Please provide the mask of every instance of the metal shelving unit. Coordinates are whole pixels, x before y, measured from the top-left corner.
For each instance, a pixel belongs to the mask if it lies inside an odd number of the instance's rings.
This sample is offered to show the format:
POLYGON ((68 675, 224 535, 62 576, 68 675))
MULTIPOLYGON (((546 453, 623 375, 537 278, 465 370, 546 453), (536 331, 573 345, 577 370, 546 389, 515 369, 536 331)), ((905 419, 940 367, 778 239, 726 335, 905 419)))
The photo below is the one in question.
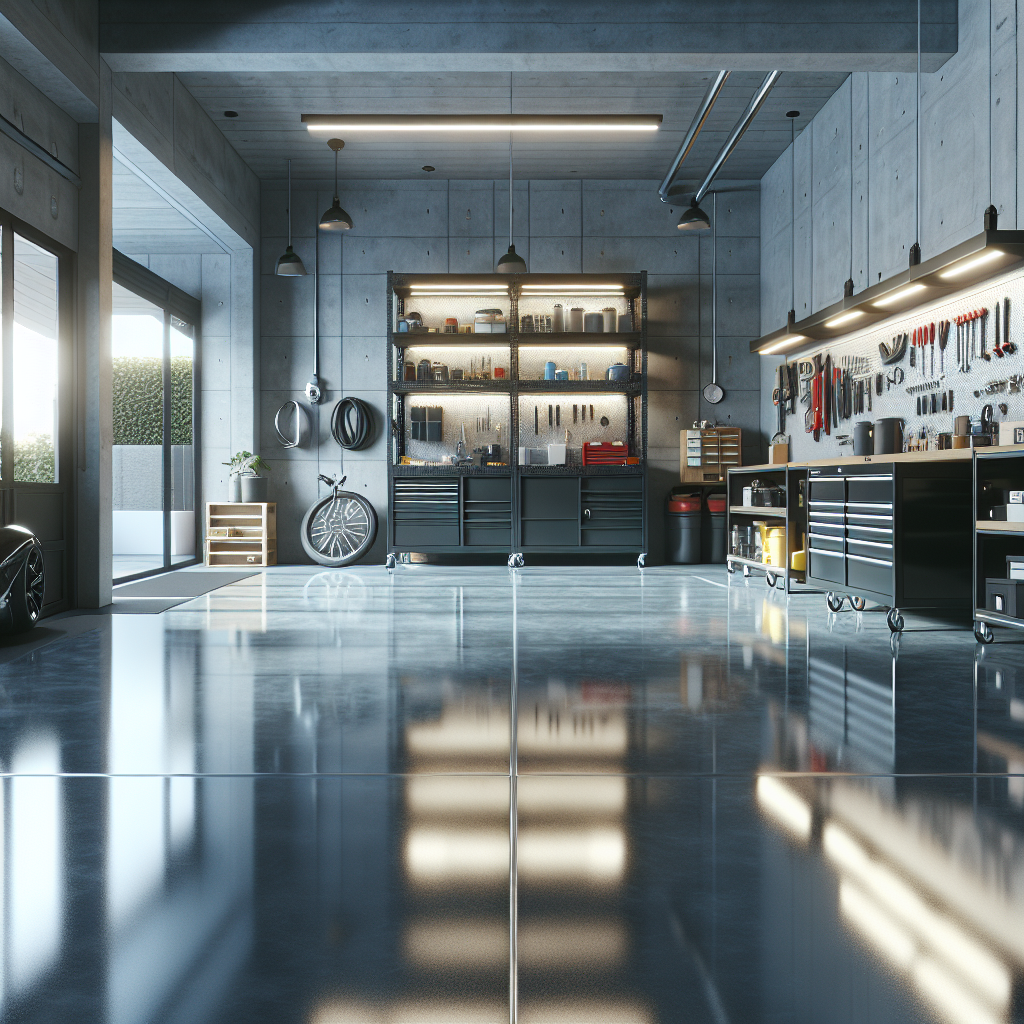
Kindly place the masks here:
POLYGON ((987 644, 995 640, 991 626, 1014 629, 1024 629, 1024 617, 1017 617, 986 608, 985 599, 986 579, 1003 577, 1006 571, 1006 555, 1024 555, 1024 523, 996 521, 981 517, 988 505, 987 487, 1003 489, 1024 489, 1024 446, 1004 446, 975 452, 973 465, 974 537, 973 593, 974 599, 974 630, 977 641, 987 644))
POLYGON ((511 564, 523 564, 525 554, 635 554, 643 565, 647 549, 646 489, 647 415, 646 273, 595 275, 411 275, 388 273, 387 374, 390 417, 388 562, 412 552, 446 554, 507 553, 511 564), (406 426, 410 402, 434 399, 442 411, 441 437, 433 451, 443 450, 448 417, 466 423, 466 404, 490 396, 489 416, 500 403, 501 441, 503 466, 452 465, 435 456, 425 466, 400 463, 411 440, 406 426), (566 410, 557 427, 545 425, 545 438, 557 430, 588 439, 626 440, 630 466, 581 465, 579 443, 568 446, 569 465, 518 465, 521 396, 538 405, 544 398, 566 410), (614 299, 619 313, 628 312, 637 330, 630 332, 520 332, 520 316, 568 299, 596 307, 614 299), (409 349, 462 349, 491 354, 491 369, 505 367, 505 378, 440 382, 399 380, 409 349), (507 309, 506 333, 431 333, 395 331, 396 321, 414 308, 428 322, 467 318, 475 308, 507 309), (537 380, 537 366, 568 349, 578 350, 570 362, 589 362, 591 374, 605 363, 607 350, 619 350, 628 369, 627 380, 537 380), (625 403, 622 435, 603 437, 593 406, 603 399, 625 403), (471 510, 480 510, 484 501, 495 502, 509 518, 489 523, 487 531, 473 530, 471 510), (418 480, 424 485, 432 478, 438 484, 436 496, 422 485, 413 493, 399 481, 418 480), (570 418, 571 399, 578 396, 582 419, 578 427, 570 418))

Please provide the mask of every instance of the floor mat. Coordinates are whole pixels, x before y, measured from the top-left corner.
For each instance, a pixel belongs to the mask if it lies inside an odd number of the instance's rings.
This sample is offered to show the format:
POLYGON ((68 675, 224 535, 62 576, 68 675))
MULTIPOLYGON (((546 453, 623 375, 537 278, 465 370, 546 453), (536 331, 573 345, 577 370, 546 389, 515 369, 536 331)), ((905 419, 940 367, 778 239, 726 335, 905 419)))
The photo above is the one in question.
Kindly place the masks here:
POLYGON ((186 599, 197 597, 219 588, 248 578, 257 574, 252 572, 238 572, 200 571, 177 571, 115 587, 114 598, 163 598, 186 599))

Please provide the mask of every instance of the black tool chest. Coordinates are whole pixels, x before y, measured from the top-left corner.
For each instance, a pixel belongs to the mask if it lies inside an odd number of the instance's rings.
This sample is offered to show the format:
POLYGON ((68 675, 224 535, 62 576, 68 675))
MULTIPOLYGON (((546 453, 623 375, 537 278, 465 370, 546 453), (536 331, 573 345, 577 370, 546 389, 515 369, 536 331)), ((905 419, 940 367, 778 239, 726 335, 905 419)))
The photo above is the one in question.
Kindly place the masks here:
POLYGON ((603 470, 557 476, 529 474, 528 470, 518 478, 518 495, 514 491, 512 474, 497 476, 436 475, 394 476, 392 483, 390 542, 394 550, 452 552, 459 549, 508 553, 512 550, 543 553, 595 550, 611 553, 630 553, 644 547, 644 473, 603 470), (512 513, 517 504, 519 517, 512 513))
POLYGON ((902 629, 901 610, 926 610, 957 615, 968 614, 972 606, 972 498, 971 463, 967 459, 952 461, 915 460, 807 467, 808 521, 807 552, 807 581, 827 590, 830 608, 845 594, 890 606, 889 628, 902 629))

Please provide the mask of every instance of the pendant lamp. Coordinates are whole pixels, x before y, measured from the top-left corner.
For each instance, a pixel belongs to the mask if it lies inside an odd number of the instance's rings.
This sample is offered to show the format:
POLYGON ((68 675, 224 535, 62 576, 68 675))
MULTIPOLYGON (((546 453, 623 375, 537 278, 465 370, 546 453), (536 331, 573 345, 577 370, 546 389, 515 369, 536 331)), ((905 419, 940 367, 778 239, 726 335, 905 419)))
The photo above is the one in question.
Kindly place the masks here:
POLYGON ((702 232, 709 230, 711 226, 710 218, 697 204, 693 199, 690 207, 682 214, 677 224, 677 228, 681 231, 702 232))
POLYGON ((335 184, 333 204, 321 217, 318 225, 320 230, 331 231, 347 231, 353 227, 353 223, 349 215, 341 208, 338 195, 338 153, 345 145, 342 139, 333 138, 327 141, 329 146, 333 151, 335 156, 335 184))
POLYGON ((299 256, 293 251, 291 233, 291 161, 288 159, 288 244, 285 252, 278 260, 275 271, 276 275, 283 276, 305 276, 307 272, 299 256))
POLYGON ((517 254, 513 242, 513 166, 512 135, 510 131, 509 142, 509 164, 510 168, 509 185, 509 251, 499 259, 496 266, 496 271, 500 273, 515 274, 528 273, 527 263, 521 256, 517 254))

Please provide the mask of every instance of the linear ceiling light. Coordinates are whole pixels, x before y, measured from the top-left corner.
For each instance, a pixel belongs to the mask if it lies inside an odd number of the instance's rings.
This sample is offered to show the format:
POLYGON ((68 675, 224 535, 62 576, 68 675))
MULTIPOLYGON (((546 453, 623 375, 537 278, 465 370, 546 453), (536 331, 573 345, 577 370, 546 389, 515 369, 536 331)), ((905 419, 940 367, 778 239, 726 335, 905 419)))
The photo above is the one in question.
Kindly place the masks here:
POLYGON ((858 310, 854 310, 843 314, 826 322, 825 326, 830 328, 840 326, 864 315, 863 311, 858 310))
POLYGON ((310 132, 326 131, 335 132, 454 132, 503 133, 511 131, 549 132, 651 132, 659 130, 662 120, 662 115, 325 115, 303 114, 301 119, 310 132))
POLYGON ((805 340, 805 337, 801 335, 791 335, 778 340, 768 347, 760 350, 760 354, 765 355, 769 355, 774 354, 805 340))
POLYGON ((939 276, 944 279, 959 277, 987 264, 1003 255, 1001 250, 993 249, 942 272, 939 276))
POLYGON ((926 289, 923 284, 912 284, 884 298, 874 302, 873 305, 878 308, 890 308, 899 304, 906 299, 926 289))
POLYGON ((541 291, 546 292, 557 289, 568 291, 582 288, 589 291, 612 292, 623 292, 623 284, 610 284, 570 283, 559 283, 549 284, 525 284, 521 286, 524 292, 535 291, 541 291))

